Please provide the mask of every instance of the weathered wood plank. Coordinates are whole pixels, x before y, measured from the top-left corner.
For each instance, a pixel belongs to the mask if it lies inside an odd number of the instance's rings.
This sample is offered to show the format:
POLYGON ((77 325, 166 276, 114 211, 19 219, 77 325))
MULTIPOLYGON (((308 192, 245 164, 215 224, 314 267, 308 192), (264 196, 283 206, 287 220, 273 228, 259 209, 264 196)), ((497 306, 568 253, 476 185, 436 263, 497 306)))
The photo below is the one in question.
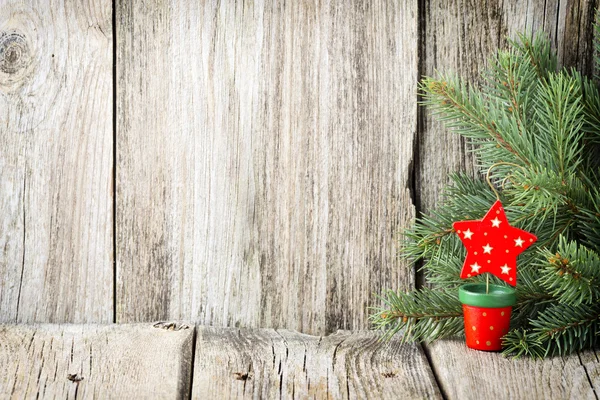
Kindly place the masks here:
POLYGON ((110 0, 65 1, 57 0, 21 1, 3 0, 0 7, 0 322, 21 322, 107 322, 113 320, 112 187, 112 9, 110 0))
POLYGON ((590 384, 594 389, 596 396, 596 398, 600 397, 600 350, 596 349, 595 350, 582 352, 579 355, 580 360, 586 374, 589 380, 590 384))
POLYGON ((179 323, 174 325, 163 324, 113 325, 0 325, 0 397, 13 399, 78 398, 100 398, 113 399, 136 398, 187 398, 191 384, 191 374, 193 326, 179 323))
POLYGON ((395 234, 414 217, 411 194, 413 140, 416 128, 417 34, 417 0, 393 1, 262 2, 206 1, 154 2, 151 7, 141 1, 117 1, 118 66, 118 145, 117 216, 118 322, 166 318, 190 318, 204 324, 257 327, 283 327, 311 333, 367 328, 368 307, 375 301, 372 295, 388 288, 411 287, 414 275, 396 258, 395 234))
POLYGON ((319 337, 306 335, 284 330, 260 330, 206 327, 198 327, 197 332, 192 397, 200 399, 211 398, 380 398, 388 399, 417 398, 441 398, 434 378, 420 347, 416 345, 402 345, 396 340, 386 343, 378 341, 376 333, 370 332, 338 332, 329 336, 319 337))
MULTIPOLYGON (((513 0, 500 2, 453 0, 431 0, 423 2, 420 54, 422 58, 421 72, 428 76, 436 76, 436 71, 452 71, 464 78, 476 81, 486 66, 488 58, 496 53, 497 49, 506 47, 507 38, 517 39, 517 33, 545 32, 549 36, 562 64, 576 67, 582 71, 588 71, 591 67, 592 16, 597 2, 593 0, 559 1, 536 0, 524 1, 513 0)), ((419 134, 416 174, 417 205, 421 211, 431 210, 440 199, 441 190, 449 181, 448 174, 459 170, 475 173, 474 161, 464 140, 457 135, 447 131, 426 109, 420 108, 421 127, 419 134)))
POLYGON ((550 358, 543 360, 534 360, 530 358, 512 359, 504 358, 499 353, 482 352, 468 349, 462 340, 438 341, 428 346, 433 369, 436 375, 441 389, 448 399, 597 399, 587 374, 594 373, 595 387, 599 386, 597 375, 600 363, 592 351, 583 354, 587 357, 585 369, 577 355, 550 358))

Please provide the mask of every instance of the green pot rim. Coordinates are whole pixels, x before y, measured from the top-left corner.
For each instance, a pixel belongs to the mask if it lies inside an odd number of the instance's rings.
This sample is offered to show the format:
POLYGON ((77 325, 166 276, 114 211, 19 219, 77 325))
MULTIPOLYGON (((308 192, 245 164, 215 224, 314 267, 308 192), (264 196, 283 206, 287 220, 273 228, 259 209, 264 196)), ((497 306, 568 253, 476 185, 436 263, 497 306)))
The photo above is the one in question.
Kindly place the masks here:
POLYGON ((512 306, 516 303, 516 297, 514 288, 492 284, 489 285, 489 292, 486 294, 486 284, 478 283, 476 284, 467 284, 459 287, 459 299, 461 303, 472 306, 487 308, 498 308, 512 306))

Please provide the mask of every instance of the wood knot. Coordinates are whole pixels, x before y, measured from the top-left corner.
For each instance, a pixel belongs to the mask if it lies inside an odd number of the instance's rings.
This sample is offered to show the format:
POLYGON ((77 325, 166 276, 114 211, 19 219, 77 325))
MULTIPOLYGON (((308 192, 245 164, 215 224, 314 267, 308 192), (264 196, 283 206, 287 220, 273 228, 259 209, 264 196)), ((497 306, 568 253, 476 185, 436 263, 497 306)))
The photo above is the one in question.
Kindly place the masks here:
POLYGON ((74 374, 68 374, 67 377, 68 380, 74 382, 79 382, 83 380, 84 378, 78 374, 76 373, 74 374))
POLYGON ((0 72, 11 75, 17 74, 17 73, 26 69, 31 63, 32 59, 28 43, 25 36, 17 32, 13 31, 14 32, 0 32, 0 72))
POLYGON ((245 373, 237 372, 233 374, 236 380, 246 381, 251 379, 252 377, 253 376, 249 373, 247 372, 245 373))
POLYGON ((189 325, 179 323, 175 322, 163 321, 159 321, 153 324, 153 328, 158 328, 171 331, 176 331, 185 330, 190 328, 189 325))

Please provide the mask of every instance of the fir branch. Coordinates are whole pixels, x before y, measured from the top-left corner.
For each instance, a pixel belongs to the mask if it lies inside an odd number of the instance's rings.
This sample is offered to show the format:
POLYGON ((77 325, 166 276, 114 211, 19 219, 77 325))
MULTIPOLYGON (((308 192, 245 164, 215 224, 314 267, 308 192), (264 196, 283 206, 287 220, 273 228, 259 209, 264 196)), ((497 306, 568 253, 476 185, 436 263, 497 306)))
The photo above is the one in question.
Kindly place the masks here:
POLYGON ((561 236, 557 252, 554 254, 547 249, 543 249, 540 254, 544 261, 538 263, 541 276, 537 279, 540 284, 561 303, 567 303, 576 306, 582 303, 590 304, 599 300, 600 296, 600 259, 597 254, 574 241, 568 241, 561 236))
MULTIPOLYGON (((484 174, 492 165, 491 184, 499 187, 498 194, 511 225, 535 233, 539 240, 519 260, 517 302, 513 308, 510 331, 505 337, 506 353, 542 357, 554 354, 564 354, 598 344, 600 336, 600 195, 600 91, 598 83, 573 71, 557 70, 556 58, 549 41, 538 35, 532 42, 521 35, 519 42, 511 42, 511 49, 496 55, 480 89, 448 75, 439 79, 425 78, 420 87, 424 101, 449 128, 468 139, 484 174)), ((386 305, 371 316, 372 322, 390 336, 404 329, 403 340, 430 341, 462 332, 462 315, 456 289, 464 282, 481 282, 481 275, 461 281, 460 274, 466 251, 452 228, 453 221, 481 219, 496 198, 484 180, 459 174, 452 177, 452 185, 445 190, 442 205, 420 219, 405 233, 402 254, 412 260, 423 259, 422 269, 431 288, 404 293, 388 292, 383 300, 386 305)), ((600 12, 596 16, 595 49, 600 52, 600 12)), ((594 58, 596 69, 600 66, 598 52, 594 58)))
POLYGON ((465 255, 464 247, 454 237, 446 244, 439 247, 438 251, 425 261, 421 269, 424 273, 425 281, 429 284, 449 290, 457 287, 464 283, 460 277, 460 272, 462 268, 465 255))
POLYGON ((563 177, 576 171, 581 161, 584 116, 582 102, 581 86, 575 78, 566 74, 551 74, 541 87, 536 102, 536 125, 537 129, 535 133, 538 145, 538 157, 543 160, 542 164, 563 177))
POLYGON ((587 246, 589 246, 597 252, 600 252, 600 189, 596 187, 590 190, 591 203, 589 207, 583 208, 579 214, 579 224, 581 241, 587 246))
POLYGON ((443 76, 438 80, 426 77, 420 84, 420 90, 424 100, 422 104, 429 106, 440 121, 444 122, 447 127, 470 139, 473 144, 484 146, 490 156, 495 159, 503 158, 516 162, 528 164, 528 160, 504 138, 497 128, 496 120, 490 117, 489 109, 493 106, 481 95, 480 91, 467 84, 461 82, 451 76, 443 76))
POLYGON ((545 355, 566 354, 575 351, 590 347, 596 342, 598 332, 600 313, 600 304, 589 305, 583 304, 576 306, 569 304, 558 304, 550 307, 538 315, 538 318, 531 321, 531 325, 533 328, 533 333, 538 336, 541 343, 545 344, 546 351, 545 355))
POLYGON ((414 341, 431 341, 459 334, 463 329, 462 306, 458 299, 458 292, 452 293, 439 290, 423 289, 407 293, 388 291, 387 296, 382 298, 386 307, 375 309, 375 313, 371 315, 371 321, 376 328, 384 331, 384 337, 388 338, 405 329, 401 340, 405 342, 414 341))
MULTIPOLYGON (((489 187, 484 181, 470 177, 465 174, 454 174, 449 176, 454 184, 443 192, 443 202, 444 206, 432 211, 430 215, 419 218, 416 224, 403 232, 403 240, 400 252, 401 256, 412 261, 416 261, 425 258, 434 258, 447 238, 454 235, 452 224, 455 220, 470 219, 478 219, 484 216, 488 209, 490 203, 494 201, 495 197, 489 187)), ((462 245, 457 247, 462 250, 462 245)))
POLYGON ((519 261, 521 266, 518 271, 518 283, 516 287, 517 302, 513 307, 513 311, 511 317, 511 325, 518 327, 526 326, 529 322, 529 320, 536 317, 538 313, 544 310, 553 303, 554 297, 550 294, 539 284, 538 280, 539 276, 537 267, 535 265, 537 253, 533 251, 523 255, 519 261))
POLYGON ((592 305, 581 304, 577 306, 566 304, 557 304, 541 312, 531 322, 532 329, 516 329, 509 332, 503 339, 503 343, 506 347, 503 354, 515 356, 526 355, 538 358, 555 355, 563 355, 591 347, 599 343, 598 336, 600 325, 600 305, 596 304, 592 305))
POLYGON ((556 54, 552 51, 550 41, 541 33, 537 33, 532 42, 529 38, 522 34, 518 35, 519 40, 515 41, 509 41, 511 46, 527 56, 529 61, 536 71, 537 75, 539 81, 543 81, 548 75, 548 74, 557 70, 557 59, 556 54))
POLYGON ((531 129, 533 109, 531 100, 532 94, 536 92, 539 82, 536 69, 522 51, 513 48, 505 52, 501 52, 494 58, 489 72, 483 76, 485 84, 483 90, 484 96, 489 99, 489 102, 496 105, 495 109, 499 111, 497 120, 506 127, 502 130, 511 133, 511 126, 515 127, 511 140, 517 139, 520 146, 529 148, 533 146, 531 139, 526 133, 531 129))
POLYGON ((503 337, 503 347, 504 345, 503 355, 518 358, 524 355, 534 358, 541 359, 545 356, 546 352, 544 345, 539 335, 532 334, 532 332, 522 329, 513 329, 503 337))
POLYGON ((586 77, 582 76, 579 72, 573 71, 572 73, 574 78, 578 81, 582 91, 582 102, 585 119, 584 120, 583 130, 586 134, 586 139, 596 144, 600 144, 600 90, 597 84, 586 77))
POLYGON ((504 193, 510 197, 513 203, 518 204, 529 211, 529 219, 534 216, 544 218, 556 216, 560 207, 565 205, 568 200, 565 192, 566 186, 563 177, 550 170, 544 169, 534 169, 533 171, 527 170, 526 172, 516 171, 509 175, 510 179, 511 185, 505 189, 504 193))

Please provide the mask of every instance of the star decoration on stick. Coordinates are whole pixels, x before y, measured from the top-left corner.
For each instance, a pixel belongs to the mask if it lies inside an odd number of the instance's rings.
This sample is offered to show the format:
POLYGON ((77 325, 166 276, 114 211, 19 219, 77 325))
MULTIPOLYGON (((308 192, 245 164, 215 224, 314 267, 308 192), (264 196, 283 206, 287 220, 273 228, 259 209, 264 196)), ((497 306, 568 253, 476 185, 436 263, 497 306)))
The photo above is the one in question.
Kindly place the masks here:
POLYGON ((500 201, 496 201, 482 220, 458 221, 452 225, 467 250, 467 255, 461 271, 461 278, 463 279, 478 275, 485 272, 489 272, 513 286, 516 285, 516 257, 533 244, 538 239, 535 235, 520 229, 510 226, 500 201))

